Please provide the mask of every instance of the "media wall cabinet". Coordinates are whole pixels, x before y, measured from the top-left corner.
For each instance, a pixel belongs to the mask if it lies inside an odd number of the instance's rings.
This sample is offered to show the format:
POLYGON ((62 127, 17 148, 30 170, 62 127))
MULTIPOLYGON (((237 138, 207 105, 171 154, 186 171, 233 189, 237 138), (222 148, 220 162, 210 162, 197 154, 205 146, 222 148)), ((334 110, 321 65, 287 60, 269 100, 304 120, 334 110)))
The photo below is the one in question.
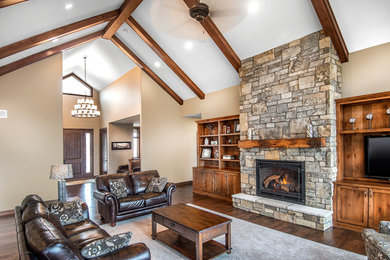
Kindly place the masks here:
POLYGON ((367 227, 379 229, 379 221, 384 220, 390 221, 390 180, 365 178, 365 151, 364 136, 375 136, 390 135, 389 120, 389 115, 386 114, 386 110, 390 107, 390 92, 379 93, 347 98, 336 100, 337 140, 337 150, 338 172, 334 192, 334 225, 340 227, 355 230, 360 230, 367 227), (366 118, 368 113, 372 113, 373 117, 371 123, 366 118), (355 118, 355 124, 350 124, 350 118, 355 118))

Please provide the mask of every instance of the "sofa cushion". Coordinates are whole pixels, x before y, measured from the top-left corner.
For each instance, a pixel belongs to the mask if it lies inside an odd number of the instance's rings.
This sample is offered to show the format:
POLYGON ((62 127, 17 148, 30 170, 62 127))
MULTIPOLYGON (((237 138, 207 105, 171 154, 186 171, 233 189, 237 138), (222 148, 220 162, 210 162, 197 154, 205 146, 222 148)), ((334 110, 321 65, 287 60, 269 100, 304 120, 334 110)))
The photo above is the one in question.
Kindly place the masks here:
POLYGON ((80 250, 86 245, 96 240, 109 237, 109 234, 105 231, 103 229, 99 228, 100 229, 91 229, 69 237, 69 240, 80 250))
POLYGON ((167 182, 167 178, 165 177, 161 177, 157 178, 153 178, 149 184, 145 192, 161 192, 163 191, 165 187, 167 182))
POLYGON ((129 197, 119 199, 119 212, 129 211, 127 210, 129 210, 143 207, 145 204, 144 198, 142 196, 136 195, 130 195, 132 196, 127 196, 129 197))
POLYGON ((63 226, 78 222, 84 220, 85 218, 80 200, 75 200, 77 201, 65 202, 53 202, 49 203, 48 208, 50 212, 57 216, 63 226))
POLYGON ((145 202, 145 206, 150 206, 162 203, 167 202, 167 198, 166 193, 161 192, 159 193, 153 192, 149 192, 147 193, 139 194, 144 198, 145 202))
POLYGON ((119 173, 115 174, 109 174, 98 176, 95 178, 96 182, 96 188, 98 191, 105 192, 110 192, 109 181, 110 180, 114 179, 118 179, 123 178, 125 182, 127 191, 127 194, 133 194, 134 190, 133 189, 133 184, 131 179, 130 178, 128 173, 119 173))
POLYGON ((25 224, 32 220, 36 218, 43 218, 50 222, 51 223, 65 236, 65 232, 61 223, 57 217, 54 214, 50 213, 46 206, 42 203, 36 203, 34 204, 30 205, 23 211, 22 216, 22 220, 24 224, 25 224))
POLYGON ((152 171, 147 171, 131 173, 130 176, 134 186, 134 192, 135 194, 144 193, 149 184, 153 178, 158 178, 159 176, 158 172, 155 170, 150 170, 152 171))
POLYGON ((69 238, 70 237, 78 234, 85 231, 93 229, 99 229, 99 226, 95 224, 95 223, 88 219, 86 220, 64 226, 64 228, 65 236, 69 238))
POLYGON ((30 249, 36 254, 39 259, 82 259, 78 249, 72 244, 70 240, 63 236, 63 234, 52 224, 44 218, 35 218, 27 223, 25 226, 25 234, 27 243, 30 249))
POLYGON ((127 196, 127 191, 125 182, 123 178, 119 178, 121 179, 115 179, 109 180, 110 192, 114 194, 117 198, 123 198, 127 196))
POLYGON ((21 203, 21 206, 23 212, 28 206, 29 206, 39 202, 44 203, 41 197, 35 194, 31 194, 26 196, 21 203))
POLYGON ((130 242, 132 235, 131 231, 126 233, 119 234, 111 237, 106 238, 97 240, 89 244, 82 248, 81 252, 82 256, 88 259, 103 256, 116 251, 122 248, 126 247, 130 245, 130 242))

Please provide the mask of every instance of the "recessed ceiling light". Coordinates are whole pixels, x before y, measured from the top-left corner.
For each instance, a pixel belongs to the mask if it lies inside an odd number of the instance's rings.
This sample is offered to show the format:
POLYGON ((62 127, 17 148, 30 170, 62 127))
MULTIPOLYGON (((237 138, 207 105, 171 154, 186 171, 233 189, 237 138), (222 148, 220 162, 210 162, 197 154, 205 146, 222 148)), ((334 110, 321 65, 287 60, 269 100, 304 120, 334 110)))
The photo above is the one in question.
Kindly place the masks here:
POLYGON ((259 8, 259 6, 260 6, 258 1, 254 0, 252 1, 250 1, 248 5, 248 13, 252 14, 257 12, 259 8))
POLYGON ((71 3, 69 3, 65 5, 65 9, 68 10, 72 8, 73 6, 73 4, 71 3))
POLYGON ((51 41, 54 43, 58 41, 60 39, 56 38, 51 41))
POLYGON ((154 63, 155 67, 159 68, 161 65, 161 63, 157 61, 154 63))
POLYGON ((186 48, 184 49, 191 50, 193 47, 193 43, 191 41, 187 41, 184 46, 186 48))

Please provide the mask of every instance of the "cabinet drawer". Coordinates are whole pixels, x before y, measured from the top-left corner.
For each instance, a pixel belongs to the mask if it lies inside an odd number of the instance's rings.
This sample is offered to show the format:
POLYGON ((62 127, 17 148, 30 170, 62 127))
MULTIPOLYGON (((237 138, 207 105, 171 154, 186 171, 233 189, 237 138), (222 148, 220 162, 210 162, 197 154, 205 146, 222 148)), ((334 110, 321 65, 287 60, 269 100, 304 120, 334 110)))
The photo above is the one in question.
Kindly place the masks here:
POLYGON ((163 225, 176 232, 184 237, 191 240, 191 241, 195 241, 196 237, 196 236, 195 232, 187 228, 186 227, 174 222, 167 219, 164 219, 164 221, 163 225))

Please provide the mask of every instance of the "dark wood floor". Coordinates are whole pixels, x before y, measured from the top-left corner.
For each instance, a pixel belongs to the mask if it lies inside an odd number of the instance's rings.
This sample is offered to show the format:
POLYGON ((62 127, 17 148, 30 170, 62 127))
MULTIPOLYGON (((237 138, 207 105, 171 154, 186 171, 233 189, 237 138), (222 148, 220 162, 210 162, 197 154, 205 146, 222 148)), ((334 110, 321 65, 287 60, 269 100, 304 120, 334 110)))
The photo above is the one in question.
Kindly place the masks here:
MULTIPOLYGON (((363 241, 359 232, 350 231, 339 228, 331 228, 324 232, 292 224, 256 214, 237 209, 233 207, 231 202, 193 194, 191 185, 179 187, 173 196, 173 203, 190 203, 219 212, 263 226, 321 243, 361 254, 365 254, 363 241)), ((18 255, 15 232, 14 216, 0 217, 0 259, 18 259, 18 255)), ((68 196, 78 196, 89 205, 90 216, 96 223, 101 224, 97 211, 97 206, 95 201, 92 196, 94 188, 94 183, 86 183, 86 184, 67 186, 68 196)))

